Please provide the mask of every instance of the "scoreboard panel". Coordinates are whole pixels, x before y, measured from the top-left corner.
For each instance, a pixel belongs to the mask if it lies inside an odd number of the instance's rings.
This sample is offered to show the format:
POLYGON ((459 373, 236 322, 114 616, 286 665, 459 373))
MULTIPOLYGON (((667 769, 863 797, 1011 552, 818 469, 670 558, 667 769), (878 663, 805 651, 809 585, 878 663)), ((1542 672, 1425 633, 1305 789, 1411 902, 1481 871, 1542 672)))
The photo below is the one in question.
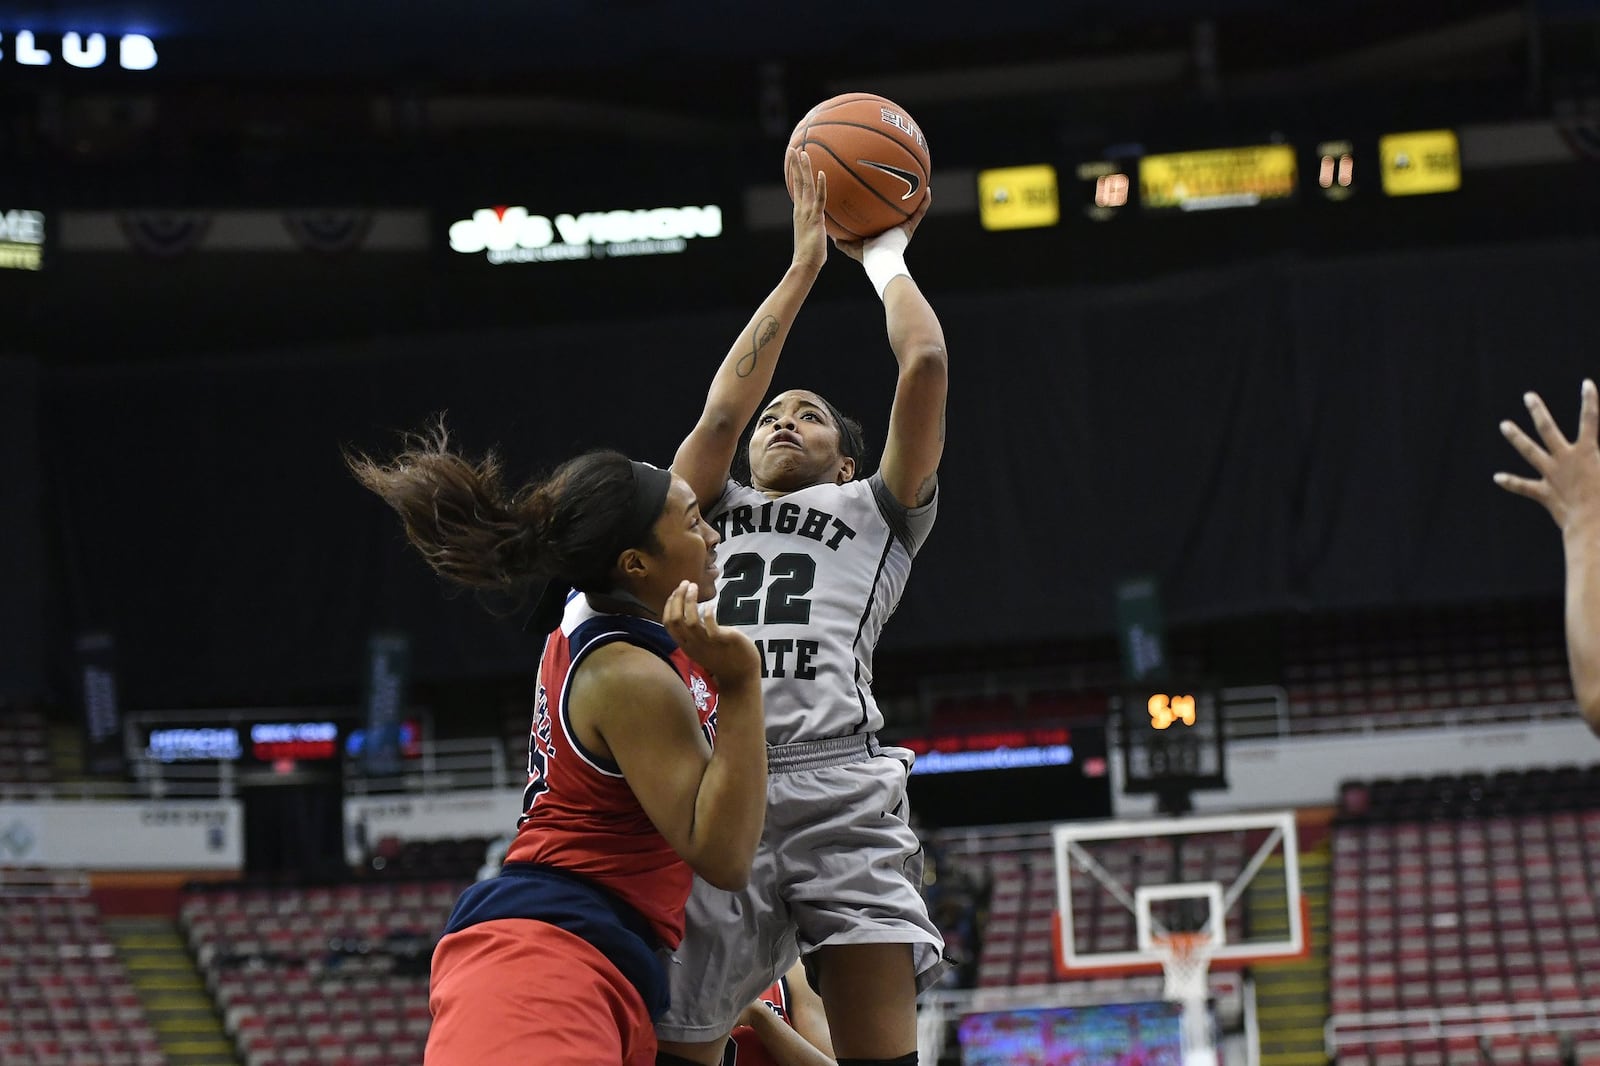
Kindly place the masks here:
POLYGON ((1225 706, 1218 687, 1208 684, 1167 680, 1127 686, 1120 695, 1118 714, 1124 774, 1124 791, 1131 794, 1157 794, 1166 799, 1179 799, 1187 810, 1187 792, 1227 789, 1225 706))

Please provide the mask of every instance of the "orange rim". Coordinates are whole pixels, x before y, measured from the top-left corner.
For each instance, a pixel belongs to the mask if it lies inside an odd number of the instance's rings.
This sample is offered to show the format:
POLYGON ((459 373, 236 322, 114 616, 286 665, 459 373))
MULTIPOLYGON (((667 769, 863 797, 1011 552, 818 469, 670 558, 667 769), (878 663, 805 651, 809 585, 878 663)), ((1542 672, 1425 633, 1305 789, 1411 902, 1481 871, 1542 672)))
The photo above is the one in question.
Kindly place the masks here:
POLYGON ((1201 944, 1210 944, 1213 939, 1209 934, 1194 932, 1178 932, 1152 937, 1152 944, 1167 948, 1174 958, 1183 959, 1190 958, 1201 944))

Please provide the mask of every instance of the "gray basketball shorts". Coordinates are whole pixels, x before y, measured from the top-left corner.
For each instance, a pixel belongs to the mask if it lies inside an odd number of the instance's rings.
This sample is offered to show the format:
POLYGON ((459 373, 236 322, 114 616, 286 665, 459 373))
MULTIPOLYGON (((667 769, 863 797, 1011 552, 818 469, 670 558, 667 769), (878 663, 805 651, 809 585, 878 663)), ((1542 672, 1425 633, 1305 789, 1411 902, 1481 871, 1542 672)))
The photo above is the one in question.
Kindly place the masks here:
POLYGON ((933 984, 944 970, 942 937, 930 918, 920 890, 924 858, 919 841, 907 821, 906 782, 914 755, 906 749, 879 747, 874 736, 855 736, 768 748, 768 803, 765 826, 747 888, 736 893, 717 889, 696 877, 687 909, 687 933, 668 965, 672 1005, 655 1026, 660 1039, 697 1043, 720 1038, 732 1028, 741 1010, 795 963, 799 955, 829 945, 904 943, 913 945, 920 992, 933 984))

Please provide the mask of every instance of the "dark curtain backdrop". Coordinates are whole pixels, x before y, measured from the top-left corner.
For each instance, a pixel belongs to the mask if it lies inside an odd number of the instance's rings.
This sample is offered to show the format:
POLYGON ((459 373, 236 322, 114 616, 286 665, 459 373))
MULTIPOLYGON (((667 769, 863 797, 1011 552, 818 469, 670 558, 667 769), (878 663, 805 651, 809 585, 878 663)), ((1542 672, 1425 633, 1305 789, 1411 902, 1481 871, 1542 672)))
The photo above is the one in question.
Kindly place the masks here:
MULTIPOLYGON (((1521 465, 1494 428, 1530 387, 1545 393, 1565 427, 1574 426, 1580 377, 1597 372, 1593 306, 1600 287, 1600 246, 1567 244, 1328 261, 1268 260, 1135 286, 1041 289, 996 295, 932 294, 950 340, 952 393, 940 519, 885 646, 977 645, 1110 631, 1114 584, 1132 574, 1160 578, 1170 620, 1179 623, 1262 611, 1449 602, 1553 594, 1560 589, 1560 540, 1544 512, 1493 487, 1491 472, 1521 465)), ((39 624, 47 598, 58 606, 53 645, 91 626, 115 633, 126 705, 284 699, 328 685, 359 686, 367 636, 378 628, 410 632, 419 681, 532 670, 538 649, 515 625, 493 619, 468 595, 448 595, 403 544, 396 520, 344 474, 340 445, 379 449, 442 408, 467 449, 500 445, 514 474, 530 473, 587 446, 608 445, 663 463, 696 417, 710 375, 747 311, 637 323, 374 340, 364 349, 283 352, 190 363, 43 371, 0 363, 17 476, 5 484, 7 561, 21 594, 2 600, 0 670, 13 686, 43 672, 39 624)), ((863 288, 861 301, 808 307, 789 344, 777 385, 815 387, 861 418, 880 446, 894 378, 879 306, 863 288)))
POLYGON ((40 368, 33 360, 0 358, 0 469, 0 696, 36 696, 48 686, 48 650, 49 562, 46 546, 40 451, 40 368))

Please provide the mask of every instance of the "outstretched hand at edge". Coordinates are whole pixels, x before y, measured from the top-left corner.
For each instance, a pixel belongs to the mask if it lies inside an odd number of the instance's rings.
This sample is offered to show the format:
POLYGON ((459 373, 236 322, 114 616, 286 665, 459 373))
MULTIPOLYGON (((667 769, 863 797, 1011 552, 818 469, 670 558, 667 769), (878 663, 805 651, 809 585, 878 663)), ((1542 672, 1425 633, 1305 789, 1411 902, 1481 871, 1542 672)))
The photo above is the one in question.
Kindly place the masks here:
POLYGON ((1600 523, 1600 404, 1595 382, 1587 379, 1582 384, 1579 424, 1576 438, 1569 442, 1536 392, 1525 393, 1524 400, 1542 444, 1533 440, 1511 420, 1502 421, 1499 428, 1507 440, 1540 476, 1532 479, 1498 471, 1493 477, 1496 484, 1510 492, 1538 501, 1564 531, 1578 524, 1600 523))

